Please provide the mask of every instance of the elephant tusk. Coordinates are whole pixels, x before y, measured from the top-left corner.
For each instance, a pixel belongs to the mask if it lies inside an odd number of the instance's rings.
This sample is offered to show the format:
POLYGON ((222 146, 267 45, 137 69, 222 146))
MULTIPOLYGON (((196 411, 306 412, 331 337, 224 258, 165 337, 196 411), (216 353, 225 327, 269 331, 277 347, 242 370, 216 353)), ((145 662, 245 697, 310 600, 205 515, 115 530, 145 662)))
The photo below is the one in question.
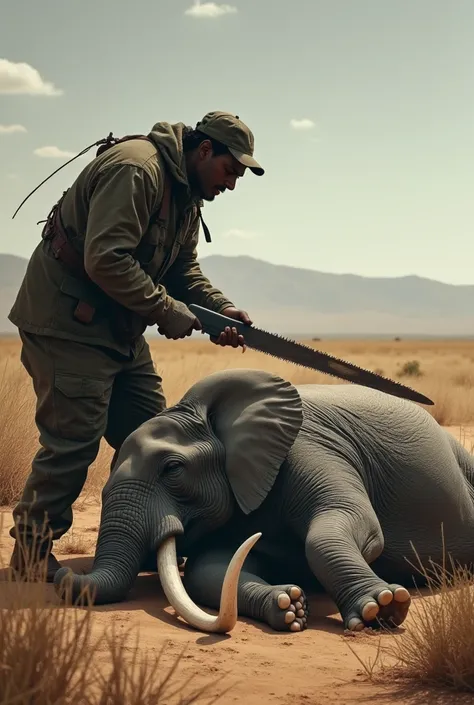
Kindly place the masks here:
POLYGON ((163 541, 158 550, 157 557, 157 566, 162 588, 170 604, 174 608, 178 615, 185 619, 189 625, 201 631, 213 633, 223 633, 230 632, 235 626, 238 616, 238 601, 237 596, 240 571, 248 554, 262 534, 258 533, 248 538, 238 549, 230 562, 226 572, 222 587, 220 608, 217 616, 211 615, 201 609, 191 600, 184 587, 178 569, 176 559, 175 539, 173 536, 163 541))

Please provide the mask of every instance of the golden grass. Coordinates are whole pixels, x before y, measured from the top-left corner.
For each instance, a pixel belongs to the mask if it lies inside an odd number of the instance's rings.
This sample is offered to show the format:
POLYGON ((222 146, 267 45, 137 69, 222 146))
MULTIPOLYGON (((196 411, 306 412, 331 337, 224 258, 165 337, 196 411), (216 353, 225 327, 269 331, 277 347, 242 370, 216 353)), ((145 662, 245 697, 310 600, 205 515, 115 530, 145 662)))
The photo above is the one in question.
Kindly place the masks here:
POLYGON ((190 687, 193 676, 186 680, 179 676, 178 669, 183 653, 178 656, 170 668, 165 668, 161 663, 167 647, 165 642, 157 654, 139 650, 140 636, 136 629, 125 631, 118 632, 113 622, 101 629, 95 627, 92 597, 86 592, 73 602, 69 596, 61 603, 45 582, 46 564, 29 554, 26 558, 27 565, 26 576, 19 578, 6 569, 0 582, 0 705, 159 705, 188 705, 195 702, 215 703, 223 693, 215 693, 216 680, 201 687, 190 687))
MULTIPOLYGON (((426 408, 442 426, 468 425, 474 422, 474 341, 429 341, 325 340, 314 342, 304 341, 314 347, 399 380, 425 393, 435 401, 435 406, 426 408), (404 366, 414 361, 418 362, 420 376, 401 376, 404 366)), ((19 497, 38 443, 34 417, 35 400, 30 379, 19 361, 20 349, 19 339, 13 337, 0 340, 0 385, 3 400, 0 404, 0 505, 12 505, 19 497)), ((313 383, 342 384, 341 380, 288 363, 248 349, 244 354, 239 350, 214 346, 204 336, 202 340, 180 341, 153 340, 150 344, 157 370, 163 379, 163 387, 168 404, 174 404, 193 383, 214 371, 234 367, 263 368, 279 374, 296 384, 313 383)), ((101 490, 107 478, 112 451, 103 441, 98 457, 91 467, 84 489, 74 506, 78 512, 92 501, 99 501, 101 490)))
POLYGON ((32 456, 37 445, 38 435, 34 421, 35 399, 31 386, 22 367, 17 360, 19 349, 12 350, 9 356, 5 354, 5 345, 0 346, 0 389, 1 393, 0 414, 0 505, 8 505, 17 500, 27 474, 32 456))

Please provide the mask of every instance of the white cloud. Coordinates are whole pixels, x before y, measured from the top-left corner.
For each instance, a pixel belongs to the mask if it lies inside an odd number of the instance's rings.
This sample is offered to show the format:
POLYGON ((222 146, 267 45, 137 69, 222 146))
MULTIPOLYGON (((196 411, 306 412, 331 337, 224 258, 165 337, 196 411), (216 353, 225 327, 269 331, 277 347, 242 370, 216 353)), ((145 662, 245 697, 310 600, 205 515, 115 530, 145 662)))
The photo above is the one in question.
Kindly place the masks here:
POLYGON ((251 231, 239 229, 231 229, 225 233, 223 237, 230 238, 234 238, 248 240, 258 237, 257 233, 251 231))
POLYGON ((315 124, 312 120, 305 118, 301 119, 290 119, 290 125, 293 129, 298 130, 307 130, 315 128, 315 124))
POLYGON ((198 0, 195 0, 194 4, 186 10, 184 14, 199 18, 216 18, 224 15, 237 13, 237 8, 227 4, 218 4, 214 2, 206 2, 202 3, 198 0))
POLYGON ((6 59, 0 59, 0 94, 20 94, 35 95, 54 96, 61 95, 62 91, 58 90, 53 84, 44 80, 36 69, 24 62, 15 63, 6 59))
POLYGON ((62 150, 56 146, 43 146, 45 147, 38 148, 34 150, 34 154, 40 157, 49 158, 64 158, 69 159, 76 156, 79 153, 63 150, 62 150))
POLYGON ((0 135, 3 134, 23 133, 27 132, 26 128, 23 126, 19 124, 3 125, 0 124, 0 135))

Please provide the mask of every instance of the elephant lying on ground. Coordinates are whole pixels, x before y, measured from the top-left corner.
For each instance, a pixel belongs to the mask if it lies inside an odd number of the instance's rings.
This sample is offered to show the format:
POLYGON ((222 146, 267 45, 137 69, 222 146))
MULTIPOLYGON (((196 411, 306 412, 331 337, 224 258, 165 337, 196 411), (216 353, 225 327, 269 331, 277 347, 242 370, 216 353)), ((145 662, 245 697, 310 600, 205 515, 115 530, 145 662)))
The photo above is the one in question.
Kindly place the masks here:
MULTIPOLYGON (((274 628, 298 631, 306 626, 306 601, 296 576, 310 575, 335 601, 346 628, 357 630, 381 622, 398 625, 405 619, 411 599, 406 587, 413 586, 412 543, 422 561, 442 561, 442 527, 447 551, 462 564, 474 560, 474 458, 422 408, 413 403, 354 385, 308 385, 297 387, 265 371, 237 369, 215 373, 193 385, 178 403, 144 424, 126 439, 103 493, 102 515, 93 567, 90 575, 68 575, 75 596, 86 584, 94 590, 96 604, 123 600, 149 557, 158 553, 158 570, 165 594, 179 615, 203 631, 230 631, 238 614, 266 622, 274 628), (247 542, 240 559, 235 557, 222 594, 221 614, 214 618, 191 601, 218 609, 225 571, 234 550, 244 538, 247 542), (187 557, 184 579, 190 598, 186 593, 177 568, 176 552, 187 557), (239 578, 239 568, 252 547, 239 578)), ((59 593, 68 568, 57 572, 55 582, 59 593)))

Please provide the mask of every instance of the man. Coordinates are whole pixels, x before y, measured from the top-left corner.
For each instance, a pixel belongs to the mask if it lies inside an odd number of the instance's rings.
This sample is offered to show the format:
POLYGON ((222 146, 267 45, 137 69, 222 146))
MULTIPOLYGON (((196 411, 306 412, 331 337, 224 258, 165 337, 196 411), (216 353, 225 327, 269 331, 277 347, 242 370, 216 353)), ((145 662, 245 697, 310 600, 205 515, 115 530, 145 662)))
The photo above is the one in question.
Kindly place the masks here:
MULTIPOLYGON (((105 143, 53 208, 43 229, 42 240, 34 251, 9 318, 18 328, 22 343, 21 360, 32 379, 37 401, 35 418, 41 447, 36 455, 21 498, 13 513, 15 524, 9 534, 23 537, 15 546, 10 564, 18 572, 24 571, 23 550, 47 560, 48 580, 52 580, 59 564, 51 549, 39 548, 33 537, 48 534, 54 542, 72 526, 72 506, 84 486, 89 466, 95 459, 103 436, 116 452, 130 432, 165 408, 162 381, 154 367, 144 332, 149 325, 170 339, 184 338, 201 326, 186 305, 196 303, 251 325, 252 321, 203 276, 195 254, 201 220, 207 240, 210 234, 201 217, 202 200, 211 201, 226 189, 232 190, 248 168, 259 176, 265 172, 253 157, 254 141, 252 132, 237 116, 217 110, 206 115, 193 130, 180 123, 157 122, 147 136, 132 136, 105 143)), ((235 329, 226 329, 215 342, 221 345, 245 345, 235 329)))

